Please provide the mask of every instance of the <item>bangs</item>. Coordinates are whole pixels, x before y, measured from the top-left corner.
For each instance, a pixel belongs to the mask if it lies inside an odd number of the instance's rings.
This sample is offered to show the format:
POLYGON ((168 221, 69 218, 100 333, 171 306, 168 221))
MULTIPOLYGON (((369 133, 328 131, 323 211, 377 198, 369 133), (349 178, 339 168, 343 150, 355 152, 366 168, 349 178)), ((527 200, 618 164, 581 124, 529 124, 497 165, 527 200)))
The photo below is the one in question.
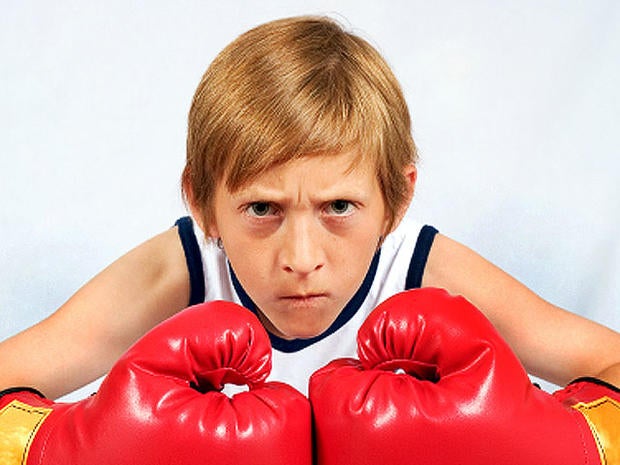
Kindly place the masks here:
POLYGON ((270 169, 304 157, 334 155, 355 150, 359 156, 353 161, 355 165, 376 161, 379 152, 376 138, 365 132, 368 127, 358 113, 346 108, 321 108, 321 112, 314 111, 306 104, 307 112, 300 114, 278 112, 278 118, 267 118, 263 121, 258 121, 255 117, 238 138, 228 158, 229 164, 223 174, 228 189, 233 192, 252 182, 270 169))
POLYGON ((360 73, 366 66, 359 64, 361 52, 367 48, 359 45, 356 38, 333 32, 324 22, 314 26, 320 31, 303 31, 303 35, 314 39, 287 37, 285 41, 300 44, 295 49, 274 47, 272 43, 262 49, 260 42, 253 48, 262 50, 252 57, 237 56, 240 62, 253 63, 251 72, 244 73, 244 79, 238 81, 234 98, 238 105, 236 114, 227 116, 227 120, 234 123, 234 129, 227 128, 227 133, 236 135, 228 144, 230 151, 225 158, 228 162, 223 174, 228 188, 232 191, 239 189, 271 168, 302 157, 335 154, 355 149, 360 155, 359 163, 374 162, 382 156, 383 137, 389 124, 385 101, 381 98, 386 92, 378 92, 370 76, 360 73))

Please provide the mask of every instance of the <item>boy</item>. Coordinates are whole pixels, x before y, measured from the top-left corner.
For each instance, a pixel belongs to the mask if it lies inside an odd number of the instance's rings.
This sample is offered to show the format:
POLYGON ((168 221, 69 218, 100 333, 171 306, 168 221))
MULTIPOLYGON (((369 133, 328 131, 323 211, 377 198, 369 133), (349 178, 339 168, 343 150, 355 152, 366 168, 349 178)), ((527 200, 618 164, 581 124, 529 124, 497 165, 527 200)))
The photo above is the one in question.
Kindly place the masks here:
POLYGON ((272 378, 286 381, 305 393, 309 374, 335 357, 355 355, 355 332, 366 316, 380 301, 407 288, 433 286, 466 296, 494 323, 530 373, 560 385, 579 376, 592 375, 620 385, 620 334, 551 305, 465 247, 440 234, 433 227, 417 225, 403 218, 413 195, 416 178, 416 157, 408 111, 399 86, 387 65, 371 46, 328 19, 301 17, 270 22, 245 33, 222 51, 206 72, 196 92, 189 117, 187 162, 183 175, 183 189, 192 217, 179 220, 175 227, 147 241, 105 269, 46 320, 0 344, 0 388, 25 385, 36 387, 49 397, 58 397, 104 374, 129 345, 162 320, 199 301, 222 299, 239 302, 256 313, 270 334, 275 357, 272 378))

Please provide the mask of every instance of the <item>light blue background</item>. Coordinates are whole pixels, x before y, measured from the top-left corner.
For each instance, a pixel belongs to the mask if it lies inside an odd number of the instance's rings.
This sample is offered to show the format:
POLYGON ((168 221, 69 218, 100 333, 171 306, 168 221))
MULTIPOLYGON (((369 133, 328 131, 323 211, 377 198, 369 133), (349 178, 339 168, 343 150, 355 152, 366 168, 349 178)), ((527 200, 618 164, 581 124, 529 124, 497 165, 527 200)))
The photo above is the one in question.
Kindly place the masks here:
POLYGON ((475 249, 552 302, 620 330, 619 152, 620 106, 620 3, 609 1, 321 1, 287 2, 157 1, 57 2, 1 1, 0 40, 0 340, 48 316, 95 273, 135 245, 166 228, 185 212, 179 193, 179 176, 183 166, 186 117, 192 94, 205 68, 220 49, 242 32, 259 23, 284 16, 311 13, 329 13, 375 44, 392 66, 405 91, 413 117, 415 138, 422 158, 416 197, 409 214, 475 249))

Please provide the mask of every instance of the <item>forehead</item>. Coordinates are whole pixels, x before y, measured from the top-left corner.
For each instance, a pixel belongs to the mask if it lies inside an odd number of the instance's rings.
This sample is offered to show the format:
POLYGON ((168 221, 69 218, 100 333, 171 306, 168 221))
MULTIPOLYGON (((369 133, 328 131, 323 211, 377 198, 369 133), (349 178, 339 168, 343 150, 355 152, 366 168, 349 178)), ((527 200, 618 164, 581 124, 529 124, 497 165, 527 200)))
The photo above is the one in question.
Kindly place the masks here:
POLYGON ((236 188, 227 188, 228 192, 235 195, 256 192, 278 191, 283 194, 301 189, 312 191, 315 196, 345 195, 347 191, 361 195, 363 193, 372 194, 379 186, 374 166, 367 157, 362 157, 355 151, 333 154, 303 156, 269 168, 236 188))

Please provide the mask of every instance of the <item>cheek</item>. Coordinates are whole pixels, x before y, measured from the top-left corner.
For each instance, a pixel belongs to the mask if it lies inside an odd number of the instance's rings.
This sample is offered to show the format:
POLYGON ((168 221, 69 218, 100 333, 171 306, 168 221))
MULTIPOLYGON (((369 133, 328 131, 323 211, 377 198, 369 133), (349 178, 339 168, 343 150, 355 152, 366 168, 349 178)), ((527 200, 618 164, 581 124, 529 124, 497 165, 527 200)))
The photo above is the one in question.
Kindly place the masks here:
POLYGON ((343 238, 332 243, 331 252, 331 263, 333 268, 337 270, 340 279, 346 279, 349 281, 361 281, 365 275, 379 245, 380 241, 381 232, 372 230, 371 234, 356 235, 352 237, 343 238))
POLYGON ((232 267, 241 283, 247 291, 260 290, 266 288, 272 274, 273 266, 273 252, 267 248, 259 241, 248 241, 241 238, 228 237, 224 245, 225 252, 232 267))

